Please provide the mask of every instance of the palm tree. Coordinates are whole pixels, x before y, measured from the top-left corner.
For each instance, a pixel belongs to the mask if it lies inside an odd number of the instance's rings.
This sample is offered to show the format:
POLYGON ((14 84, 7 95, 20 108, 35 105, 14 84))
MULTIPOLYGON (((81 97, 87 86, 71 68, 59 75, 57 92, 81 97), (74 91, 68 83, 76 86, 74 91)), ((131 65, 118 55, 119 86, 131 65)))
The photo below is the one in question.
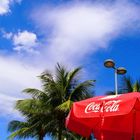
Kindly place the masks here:
MULTIPOLYGON (((14 133, 12 133, 10 137, 18 137, 22 138, 29 137, 37 137, 40 139, 38 140, 43 140, 46 134, 50 134, 52 136, 56 137, 60 140, 65 137, 65 138, 70 139, 74 139, 78 138, 79 140, 79 137, 69 132, 65 127, 65 118, 67 115, 73 102, 88 98, 92 96, 91 93, 91 89, 94 85, 95 80, 89 80, 82 82, 79 80, 78 75, 81 69, 80 67, 77 68, 70 72, 66 70, 64 66, 57 64, 56 68, 56 72, 54 75, 51 73, 47 71, 43 72, 39 77, 42 83, 42 90, 29 88, 24 90, 24 92, 30 95, 32 99, 26 99, 18 101, 17 101, 16 105, 16 109, 18 109, 23 115, 26 119, 25 123, 29 124, 28 125, 28 132, 31 132, 31 135, 26 134, 26 131, 21 131, 25 128, 24 126, 20 127, 16 127, 16 123, 14 126, 12 125, 13 121, 9 123, 9 130, 14 133)), ((22 123, 21 121, 19 124, 22 123)))
POLYGON ((124 77, 122 81, 123 82, 121 88, 120 87, 120 92, 123 93, 136 92, 140 92, 140 80, 136 80, 134 83, 132 79, 129 75, 128 77, 124 77))
POLYGON ((63 134, 63 136, 66 134, 62 133, 65 131, 65 124, 64 126, 65 119, 70 109, 71 105, 74 101, 78 101, 83 99, 91 97, 90 92, 90 87, 92 87, 94 82, 94 80, 88 80, 83 82, 79 82, 77 76, 79 73, 81 69, 82 68, 77 68, 72 71, 68 72, 67 71, 64 67, 57 64, 56 71, 56 75, 54 75, 54 77, 47 71, 43 73, 42 74, 40 78, 41 78, 42 82, 44 85, 45 91, 48 92, 49 100, 49 102, 53 108, 54 114, 54 118, 56 118, 56 124, 55 122, 56 127, 56 131, 54 132, 57 132, 58 139, 61 140, 63 134))
MULTIPOLYGON (((127 93, 132 92, 140 92, 140 80, 136 80, 135 83, 130 76, 126 76, 128 77, 124 76, 122 79, 122 83, 120 85, 118 93, 119 94, 127 93)), ((108 91, 104 94, 107 95, 115 95, 115 91, 108 91)))

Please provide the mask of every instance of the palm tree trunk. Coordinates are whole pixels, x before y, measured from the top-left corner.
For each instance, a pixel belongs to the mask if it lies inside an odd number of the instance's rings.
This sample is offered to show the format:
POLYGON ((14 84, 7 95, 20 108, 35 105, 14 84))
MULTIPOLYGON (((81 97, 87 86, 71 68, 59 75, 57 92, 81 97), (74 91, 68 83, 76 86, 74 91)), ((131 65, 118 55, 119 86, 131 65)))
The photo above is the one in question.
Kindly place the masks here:
POLYGON ((43 129, 41 129, 38 135, 39 139, 39 140, 43 140, 45 136, 45 133, 43 129))
POLYGON ((39 136, 39 140, 43 140, 44 138, 44 136, 40 135, 39 136))
POLYGON ((58 140, 61 140, 62 135, 60 134, 62 133, 59 133, 58 138, 58 140))
POLYGON ((61 140, 62 138, 62 130, 61 125, 60 123, 59 127, 58 140, 61 140))

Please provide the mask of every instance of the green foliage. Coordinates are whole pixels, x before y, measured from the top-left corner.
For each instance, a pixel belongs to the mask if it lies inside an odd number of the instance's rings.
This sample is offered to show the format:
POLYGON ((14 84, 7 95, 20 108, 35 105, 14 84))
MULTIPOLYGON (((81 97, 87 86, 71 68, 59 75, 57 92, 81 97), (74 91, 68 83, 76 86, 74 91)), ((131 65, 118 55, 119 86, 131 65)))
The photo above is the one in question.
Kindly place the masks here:
POLYGON ((14 120, 16 121, 11 121, 8 126, 8 131, 13 132, 8 138, 11 140, 12 140, 16 137, 20 139, 20 138, 24 138, 33 137, 34 135, 33 131, 32 133, 33 128, 31 128, 29 123, 25 122, 18 121, 14 120))
POLYGON ((68 100, 63 103, 57 106, 56 109, 61 110, 65 112, 70 111, 70 108, 73 102, 74 101, 68 100))
POLYGON ((138 80, 137 79, 134 83, 131 77, 129 75, 128 77, 124 77, 122 81, 123 81, 123 83, 121 89, 120 88, 121 93, 125 93, 134 92, 140 92, 140 81, 138 80))
POLYGON ((42 89, 43 90, 30 88, 23 90, 23 92, 28 94, 32 97, 30 99, 26 99, 17 101, 15 109, 16 108, 25 118, 25 122, 16 121, 12 121, 10 122, 8 127, 10 132, 12 132, 12 133, 9 138, 18 138, 23 139, 21 138, 35 137, 40 139, 38 140, 43 140, 43 137, 47 134, 51 135, 52 137, 57 138, 60 140, 64 138, 64 137, 68 139, 69 140, 75 139, 80 139, 80 137, 68 131, 65 127, 65 118, 67 115, 70 109, 73 102, 88 98, 92 96, 90 93, 91 93, 91 89, 94 85, 95 80, 87 80, 82 82, 81 83, 79 77, 78 79, 78 75, 81 69, 80 67, 75 69, 72 71, 67 71, 64 66, 57 64, 56 68, 56 72, 53 76, 50 72, 46 71, 42 73, 39 77, 42 83, 42 89))

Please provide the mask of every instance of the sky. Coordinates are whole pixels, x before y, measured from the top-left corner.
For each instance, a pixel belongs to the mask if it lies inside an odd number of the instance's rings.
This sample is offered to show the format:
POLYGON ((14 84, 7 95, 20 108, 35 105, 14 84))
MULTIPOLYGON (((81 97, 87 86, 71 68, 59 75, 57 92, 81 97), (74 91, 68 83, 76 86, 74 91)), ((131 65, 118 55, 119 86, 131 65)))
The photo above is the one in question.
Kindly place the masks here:
MULTIPOLYGON (((7 133, 7 126, 8 122, 14 119, 21 119, 20 114, 14 108, 15 102, 19 99, 27 98, 27 96, 22 93, 22 90, 29 87, 36 88, 40 88, 41 84, 37 76, 46 69, 53 72, 57 62, 64 65, 69 69, 72 69, 79 66, 83 66, 82 75, 81 73, 83 79, 96 79, 95 90, 96 95, 103 95, 105 92, 114 90, 114 70, 105 68, 103 64, 106 59, 112 59, 115 61, 116 67, 125 67, 127 70, 127 74, 135 80, 140 78, 140 68, 139 64, 140 46, 140 0, 62 0, 0 0, 0 133, 0 139, 4 140, 8 137, 9 133, 7 133)), ((121 76, 118 77, 120 83, 121 76)))

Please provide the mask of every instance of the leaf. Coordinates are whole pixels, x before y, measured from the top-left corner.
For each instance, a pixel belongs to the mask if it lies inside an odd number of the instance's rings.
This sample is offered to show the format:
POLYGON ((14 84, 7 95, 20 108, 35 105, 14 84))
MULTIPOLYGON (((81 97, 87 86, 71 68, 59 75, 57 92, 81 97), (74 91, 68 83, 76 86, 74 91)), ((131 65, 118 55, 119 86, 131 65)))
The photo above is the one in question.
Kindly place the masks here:
POLYGON ((60 105, 56 107, 56 109, 61 110, 65 112, 70 110, 71 106, 73 103, 71 100, 68 100, 66 101, 60 105))

